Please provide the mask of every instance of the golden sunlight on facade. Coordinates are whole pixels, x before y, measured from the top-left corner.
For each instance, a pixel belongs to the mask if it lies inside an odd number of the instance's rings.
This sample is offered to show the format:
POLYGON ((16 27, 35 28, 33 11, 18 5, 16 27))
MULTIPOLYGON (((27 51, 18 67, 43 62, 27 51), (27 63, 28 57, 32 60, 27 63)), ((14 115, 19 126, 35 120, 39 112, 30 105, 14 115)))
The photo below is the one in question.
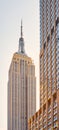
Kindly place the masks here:
POLYGON ((40 107, 39 111, 34 114, 30 120, 29 118, 28 125, 28 130, 59 130, 59 0, 40 0, 40 107))
POLYGON ((36 82, 35 71, 35 67, 33 63, 31 58, 26 55, 24 47, 24 40, 22 34, 22 22, 21 24, 21 38, 19 40, 19 47, 18 52, 14 53, 10 67, 9 72, 8 90, 8 130, 27 130, 28 128, 28 120, 36 111, 36 82))

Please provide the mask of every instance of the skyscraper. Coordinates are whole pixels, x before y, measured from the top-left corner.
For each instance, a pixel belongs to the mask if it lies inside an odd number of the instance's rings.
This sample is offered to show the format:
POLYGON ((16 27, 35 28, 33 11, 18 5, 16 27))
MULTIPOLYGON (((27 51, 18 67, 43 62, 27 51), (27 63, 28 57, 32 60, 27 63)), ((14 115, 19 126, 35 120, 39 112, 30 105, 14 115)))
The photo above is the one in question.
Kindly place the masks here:
POLYGON ((40 0, 40 107, 39 111, 35 113, 35 114, 29 121, 29 130, 34 130, 35 127, 35 129, 44 130, 59 130, 59 0, 40 0))
POLYGON ((35 67, 33 63, 31 58, 26 55, 24 47, 24 40, 22 30, 22 21, 21 24, 21 36, 19 40, 19 45, 18 52, 14 53, 10 67, 9 72, 8 89, 8 130, 26 130, 28 129, 27 125, 28 123, 28 119, 35 113, 36 109, 36 82, 35 71, 35 67))
POLYGON ((57 128, 57 123, 58 125, 58 130, 59 128, 59 0, 40 0, 40 107, 42 107, 42 110, 44 114, 46 111, 46 115, 45 120, 46 120, 45 124, 42 125, 45 125, 48 129, 49 130, 51 129, 51 127, 55 129, 56 130, 57 128), (52 118, 47 118, 50 117, 52 118))

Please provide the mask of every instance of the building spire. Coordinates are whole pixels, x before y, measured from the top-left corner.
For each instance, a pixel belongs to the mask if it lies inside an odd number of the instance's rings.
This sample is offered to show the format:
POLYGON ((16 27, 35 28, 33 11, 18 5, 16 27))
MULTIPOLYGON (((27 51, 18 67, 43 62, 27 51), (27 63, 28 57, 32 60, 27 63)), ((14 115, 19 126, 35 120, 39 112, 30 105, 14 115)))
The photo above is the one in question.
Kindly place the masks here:
POLYGON ((22 29, 22 19, 21 22, 21 37, 19 39, 19 48, 18 52, 23 53, 25 53, 24 44, 23 34, 22 29))
POLYGON ((22 30, 22 19, 21 22, 21 39, 23 35, 22 30))

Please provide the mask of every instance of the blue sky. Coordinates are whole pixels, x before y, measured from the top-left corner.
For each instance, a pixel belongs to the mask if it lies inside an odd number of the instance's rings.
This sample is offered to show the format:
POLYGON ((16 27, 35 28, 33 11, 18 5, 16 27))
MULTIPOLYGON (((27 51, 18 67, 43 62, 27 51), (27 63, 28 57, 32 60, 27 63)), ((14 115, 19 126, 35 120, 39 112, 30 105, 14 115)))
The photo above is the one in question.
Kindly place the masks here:
POLYGON ((0 130, 7 130, 7 88, 8 76, 8 72, 9 68, 12 58, 14 52, 18 51, 18 45, 20 34, 20 30, 21 18, 23 21, 23 35, 25 43, 25 49, 28 56, 32 57, 33 60, 36 66, 37 85, 37 109, 38 111, 39 102, 38 98, 39 90, 39 83, 38 79, 39 75, 38 76, 39 69, 39 65, 38 67, 39 61, 39 0, 0 0, 0 59, 1 63, 0 64, 0 130))

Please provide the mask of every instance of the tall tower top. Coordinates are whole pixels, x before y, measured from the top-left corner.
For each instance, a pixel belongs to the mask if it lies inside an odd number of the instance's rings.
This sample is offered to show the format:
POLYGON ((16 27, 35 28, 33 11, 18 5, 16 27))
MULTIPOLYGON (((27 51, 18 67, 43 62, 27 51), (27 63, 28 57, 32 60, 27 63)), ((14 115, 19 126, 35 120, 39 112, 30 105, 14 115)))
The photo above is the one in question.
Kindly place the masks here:
POLYGON ((21 38, 23 36, 22 27, 22 19, 21 22, 21 38))
POLYGON ((24 46, 24 42, 22 29, 23 28, 22 25, 22 19, 21 21, 21 37, 19 39, 19 44, 18 53, 23 53, 24 54, 25 53, 24 46))

